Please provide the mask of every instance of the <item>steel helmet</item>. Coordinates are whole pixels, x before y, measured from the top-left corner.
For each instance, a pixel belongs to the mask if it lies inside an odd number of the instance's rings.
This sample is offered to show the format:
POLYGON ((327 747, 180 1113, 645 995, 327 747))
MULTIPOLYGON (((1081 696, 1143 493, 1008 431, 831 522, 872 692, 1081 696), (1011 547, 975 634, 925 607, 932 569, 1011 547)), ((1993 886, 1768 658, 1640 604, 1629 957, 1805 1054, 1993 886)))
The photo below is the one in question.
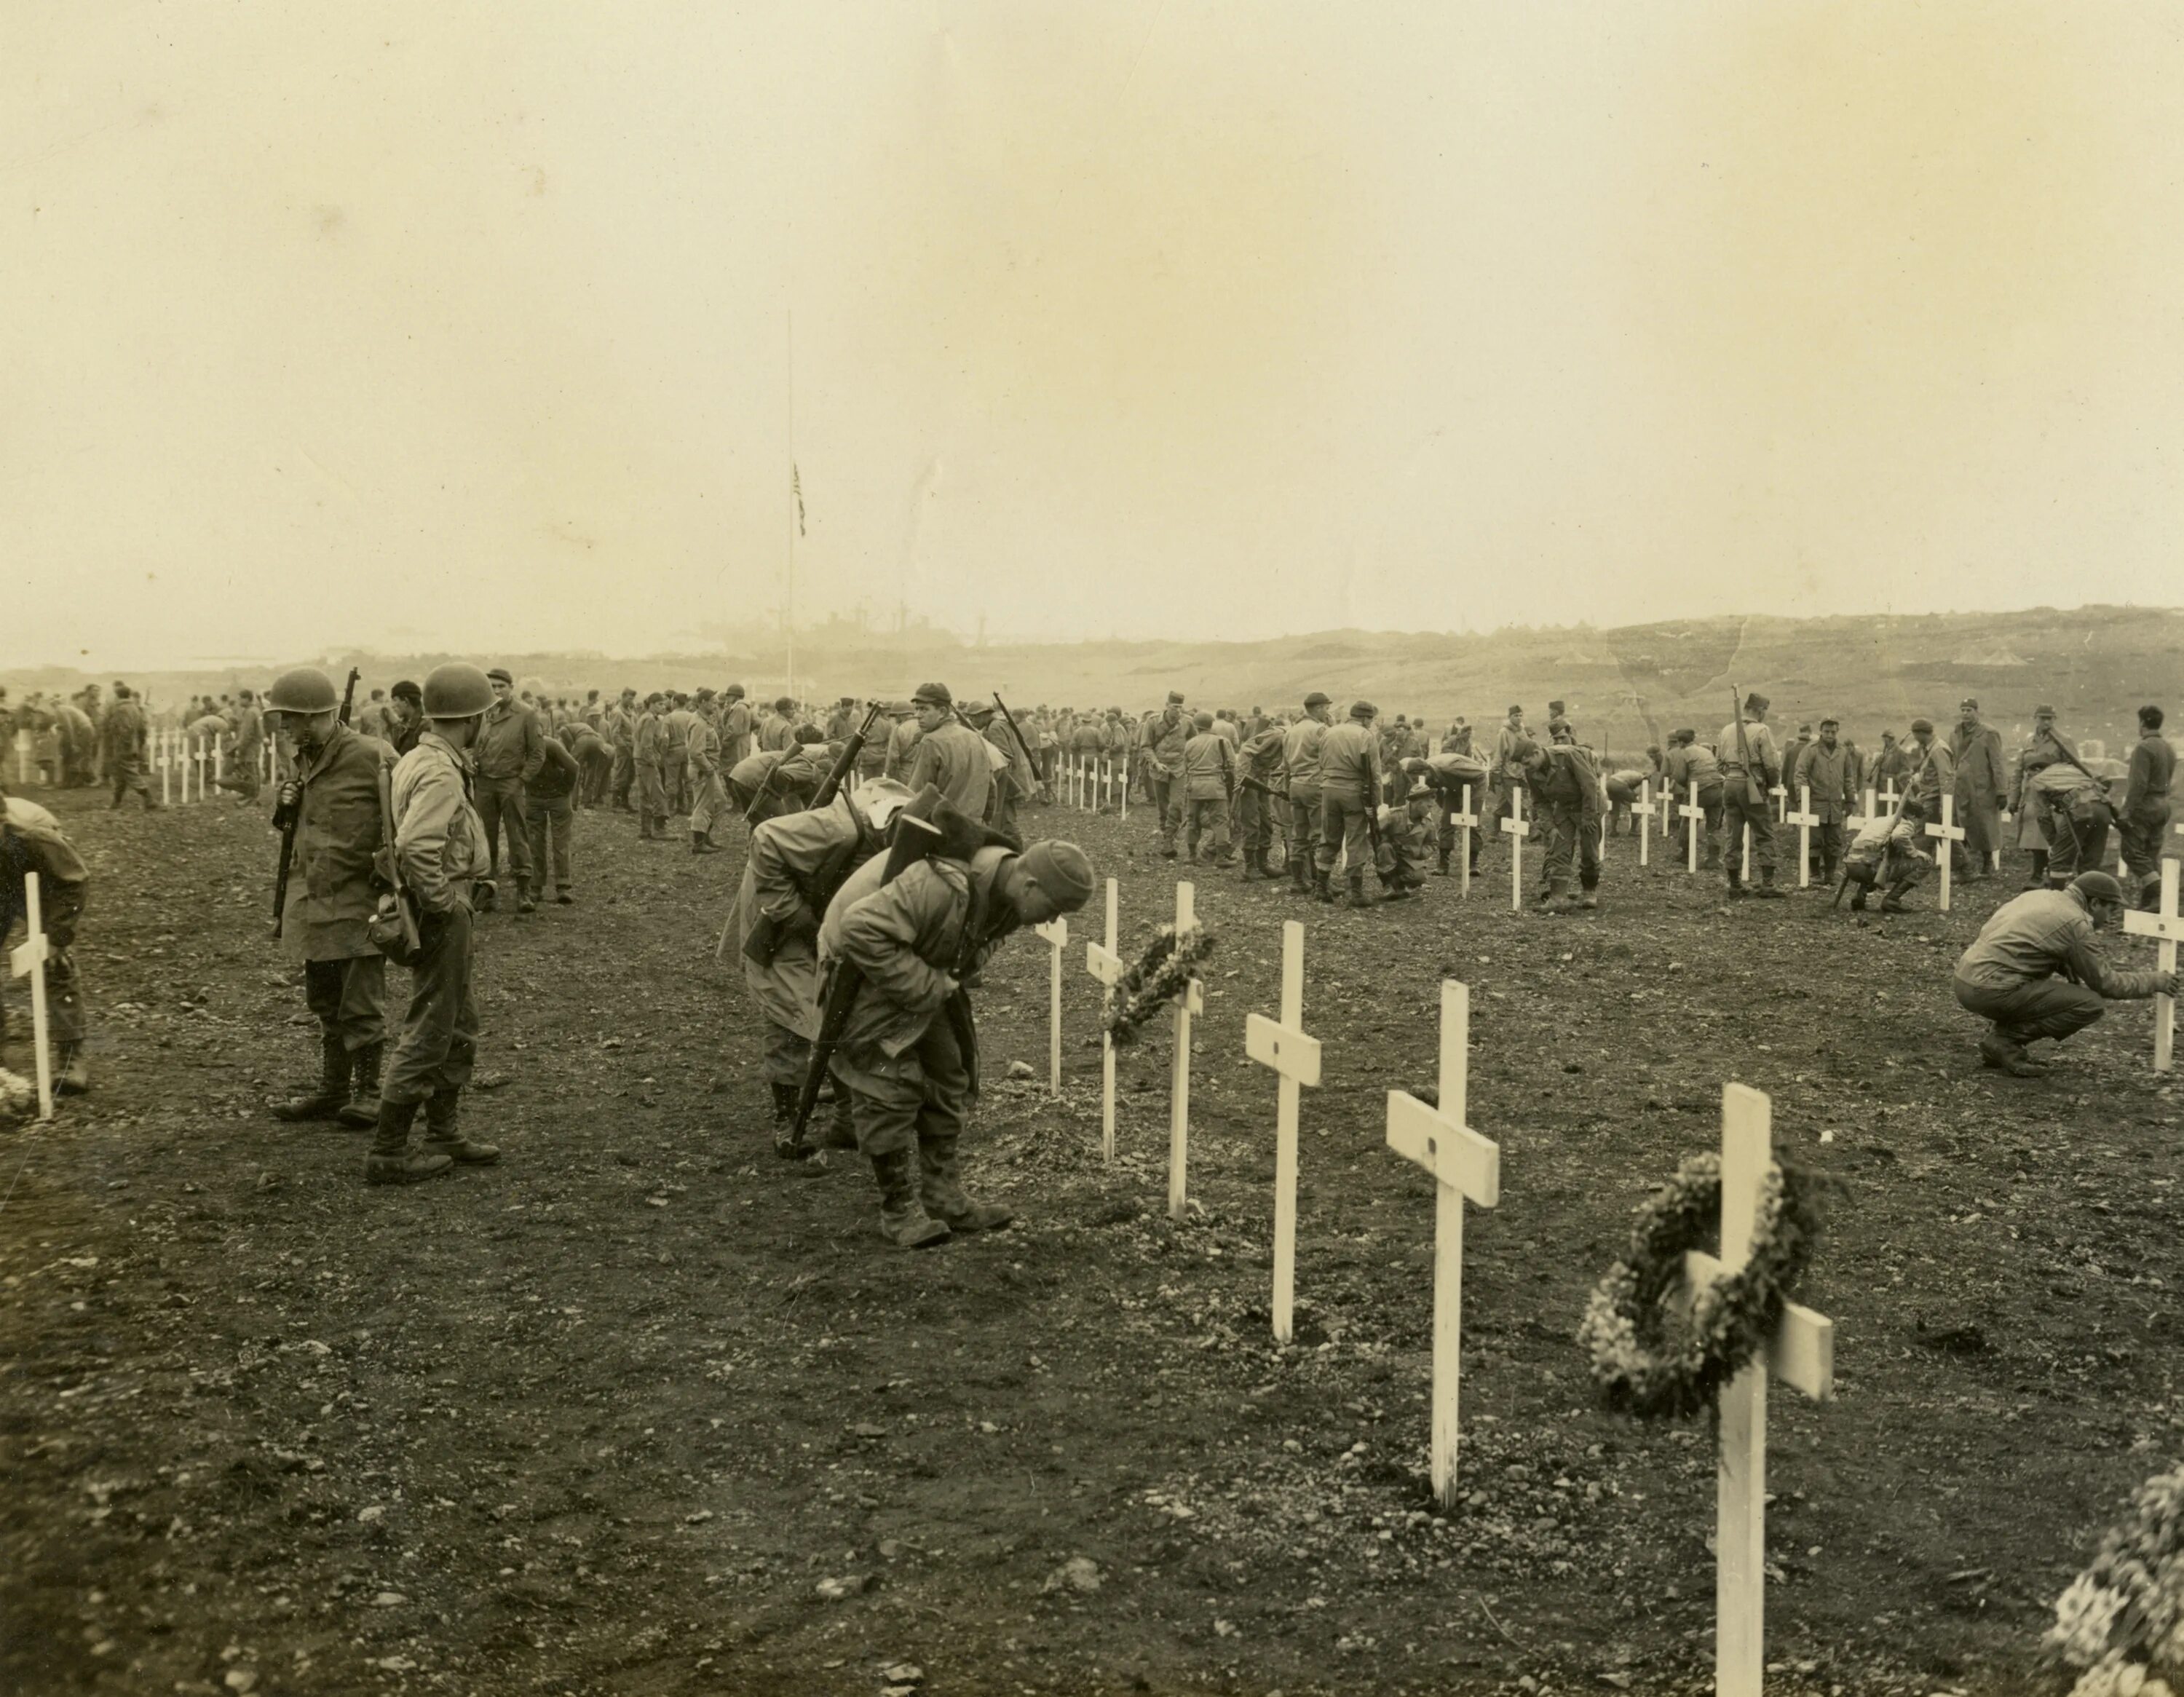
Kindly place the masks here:
POLYGON ((452 661, 435 668, 424 681, 422 708, 426 718, 453 719, 481 715, 493 705, 493 690, 485 673, 472 665, 452 661))
POLYGON ((268 708, 274 711, 312 714, 335 710, 339 707, 340 695, 329 676, 316 668, 304 667, 285 672, 272 685, 265 698, 268 708))
POLYGON ((2112 875, 2098 870, 2078 874, 2072 881, 2072 885, 2088 903, 2099 902, 2120 905, 2125 899, 2121 883, 2112 875))

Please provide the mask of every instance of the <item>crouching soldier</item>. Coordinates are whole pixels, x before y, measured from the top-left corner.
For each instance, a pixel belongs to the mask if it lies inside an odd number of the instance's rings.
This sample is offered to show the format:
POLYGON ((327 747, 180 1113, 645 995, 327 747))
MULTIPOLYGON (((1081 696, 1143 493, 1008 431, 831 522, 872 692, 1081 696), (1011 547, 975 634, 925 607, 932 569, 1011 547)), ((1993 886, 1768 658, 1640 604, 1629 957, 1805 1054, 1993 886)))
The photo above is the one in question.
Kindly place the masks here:
MULTIPOLYGON (((777 1140, 788 1132, 821 1021, 817 942, 820 923, 834 895, 854 871, 882 850, 895 815, 911 798, 905 785, 883 777, 838 794, 826 807, 790 813, 764 821, 754 831, 735 908, 733 934, 747 986, 764 1021, 764 1073, 771 1090, 772 1124, 777 1140)), ((857 1147, 850 1112, 850 1093, 838 1083, 834 1125, 821 1142, 827 1148, 857 1147)))
POLYGON ((1435 827, 1430 815, 1435 791, 1422 779, 1414 782, 1401 805, 1383 809, 1380 819, 1380 842, 1375 865, 1384 888, 1384 900, 1393 901, 1412 898, 1424 884, 1426 862, 1434 848, 1435 827))
POLYGON ((1845 885, 1853 890, 1850 904, 1854 912, 1865 910, 1870 892, 1877 887, 1885 892, 1880 910, 1885 914, 1908 911, 1903 898, 1934 866, 1932 857, 1921 848, 1925 810, 1919 800, 1907 798, 1897 816, 1879 815, 1868 823, 1853 841, 1844 862, 1845 885))
POLYGON ((386 1032, 385 959, 365 934, 380 890, 373 859, 388 834, 382 806, 382 773, 391 771, 394 757, 387 744, 338 722, 338 693, 330 676, 314 668, 302 668, 281 676, 267 695, 267 711, 292 752, 292 774, 280 787, 276 821, 295 821, 287 893, 278 932, 292 960, 302 964, 307 1006, 319 1024, 321 1074, 317 1088, 273 1105, 273 1117, 287 1121, 326 1121, 363 1130, 376 1123, 386 1032))
POLYGON ((1000 846, 978 847, 966 860, 937 855, 912 861, 889 881, 884 877, 893 857, 871 859, 850 876, 827 908, 819 938, 819 962, 830 974, 852 969, 862 981, 848 1010, 833 1065, 836 1079, 849 1087, 857 1145, 870 1160, 881 1195, 881 1234, 897 1247, 922 1247, 961 1232, 996 1228, 1013 1218, 1008 1209, 970 1198, 961 1182, 956 1146, 978 1088, 976 1038, 967 992, 983 960, 1011 932, 1081 909, 1095 890, 1094 868, 1075 844, 1048 839, 1017 853, 1000 846))
POLYGON ((427 727, 393 771, 392 787, 395 856, 402 883, 419 908, 419 954, 412 968, 412 996, 384 1082, 376 1133, 365 1171, 369 1183, 409 1183, 447 1171, 454 1163, 488 1164, 499 1158, 497 1146, 470 1141, 459 1130, 460 1098, 473 1071, 479 1025, 471 989, 473 926, 472 886, 488 861, 484 826, 471 798, 473 774, 469 754, 494 695, 485 675, 474 666, 455 661, 437 667, 426 681, 421 696, 427 727), (410 1149, 410 1128, 421 1102, 426 1111, 422 1148, 410 1149))
MULTIPOLYGON (((51 812, 34 804, 10 796, 0 786, 0 957, 18 915, 29 923, 25 874, 37 875, 40 887, 41 923, 50 952, 45 965, 49 1035, 55 1049, 54 1089, 60 1093, 85 1093, 91 1088, 83 1049, 85 1030, 81 988, 72 948, 87 893, 88 869, 51 812)), ((0 1035, 5 1035, 5 1005, 0 1004, 0 1035)))

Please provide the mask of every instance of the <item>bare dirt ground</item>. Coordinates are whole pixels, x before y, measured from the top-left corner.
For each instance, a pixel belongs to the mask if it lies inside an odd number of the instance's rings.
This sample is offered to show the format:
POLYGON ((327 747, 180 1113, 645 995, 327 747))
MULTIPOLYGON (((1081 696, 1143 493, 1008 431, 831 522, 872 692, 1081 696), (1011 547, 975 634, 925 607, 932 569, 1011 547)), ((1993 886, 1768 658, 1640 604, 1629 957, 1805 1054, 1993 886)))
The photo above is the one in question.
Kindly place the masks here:
MULTIPOLYGON (((58 798, 98 878, 81 944, 96 1022, 97 1093, 48 1127, 0 1137, 0 1439, 7 1471, 0 1686, 12 1692, 873 1693, 1702 1691, 1710 1682, 1713 1475, 1707 1426, 1641 1426, 1599 1410, 1571 1333, 1647 1184, 1715 1143, 1724 1079, 1769 1091, 1781 1149, 1847 1181, 1802 1297, 1838 1323, 1839 1399, 1773 1399, 1769 1656, 1775 1692, 2059 1691, 2036 1646, 2047 1606, 2131 1488, 2178 1447, 2176 1101, 2152 1075, 2145 1008, 2120 1009, 2042 1082, 1982 1074, 1947 988, 1952 956, 2018 877, 1967 892, 1958 910, 1855 927, 1818 895, 1730 909, 1717 887, 1614 845, 1600 915, 1513 917, 1500 849, 1468 904, 1437 879, 1419 904, 1354 915, 1203 871, 1197 906, 1219 935, 1196 1064, 1190 1222, 1165 1218, 1165 1045, 1125 1054, 1119 1159, 1100 1160, 1095 988, 1069 949, 1066 1096, 1045 1099, 1045 949, 1028 937, 1006 951, 981 1001, 989 1079, 1026 1060, 1039 1081, 992 1083, 970 1147, 973 1178, 1022 1210, 1014 1230, 913 1255, 880 1244, 867 1177, 794 1177, 770 1152, 747 1000, 710 957, 742 858, 639 847, 626 816, 580 819, 581 906, 484 924, 477 1130, 506 1146, 502 1165, 404 1191, 363 1188, 361 1135, 275 1123, 262 1105, 313 1064, 299 986, 265 939, 273 841, 262 820, 223 805, 119 815, 58 798), (1431 1082, 1437 980, 1474 988, 1473 1121, 1503 1145, 1502 1205, 1473 1214, 1467 1249, 1462 1511, 1432 1514, 1424 1481, 1433 1211, 1427 1179, 1384 1148, 1384 1090, 1431 1082), (1274 1084, 1242 1058, 1245 1013, 1274 1010, 1282 918, 1308 925, 1307 1027, 1327 1043, 1326 1084, 1305 1100, 1297 1343, 1275 1348, 1268 1325, 1274 1084)), ((1061 826, 1122 879, 1126 954, 1173 903, 1147 823, 1033 811, 1035 832, 1061 826)))

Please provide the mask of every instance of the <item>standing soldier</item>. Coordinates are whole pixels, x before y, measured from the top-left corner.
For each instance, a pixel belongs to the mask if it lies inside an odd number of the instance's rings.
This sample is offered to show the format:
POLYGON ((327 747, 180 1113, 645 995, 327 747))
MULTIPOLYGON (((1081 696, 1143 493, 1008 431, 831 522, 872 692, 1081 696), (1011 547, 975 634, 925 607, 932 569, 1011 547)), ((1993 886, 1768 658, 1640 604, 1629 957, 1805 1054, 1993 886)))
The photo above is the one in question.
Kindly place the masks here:
POLYGON ((1750 692, 1736 717, 1724 726, 1716 756, 1721 772, 1724 803, 1723 860, 1730 895, 1780 899, 1785 893, 1774 887, 1776 862, 1769 788, 1778 781, 1780 767, 1773 733, 1764 721, 1769 704, 1764 695, 1750 692), (1758 887, 1747 891, 1741 876, 1741 835, 1744 827, 1750 828, 1754 864, 1761 879, 1758 887))
POLYGON ((1185 745, 1182 778, 1187 825, 1186 848, 1189 860, 1195 865, 1202 836, 1211 836, 1214 866, 1224 869, 1235 863, 1229 840, 1229 796, 1235 780, 1231 745, 1217 728, 1214 714, 1202 710, 1194 716, 1194 734, 1185 745))
POLYGON ((723 706, 718 726, 721 739, 720 763, 723 770, 731 771, 754 752, 752 746, 752 723, 744 687, 739 683, 731 683, 723 693, 723 706))
POLYGON ((895 721, 887 737, 887 753, 882 775, 906 784, 915 761, 916 752, 923 734, 921 714, 915 702, 896 715, 895 721))
POLYGON ((668 803, 665 774, 668 730, 661 712, 664 699, 657 691, 647 696, 633 732, 641 842, 666 840, 666 823, 668 803))
POLYGON ((1327 729, 1320 743, 1320 823, 1315 857, 1315 889, 1320 901, 1334 903, 1331 878, 1339 849, 1345 858, 1351 907, 1368 908, 1373 903, 1364 890, 1365 872, 1374 859, 1370 848, 1371 827, 1380 791, 1377 739, 1373 726, 1377 710, 1369 702, 1354 702, 1346 723, 1327 729))
POLYGON ((702 716, 694 715, 686 732, 684 748, 685 766, 692 788, 690 821, 691 850, 694 855, 716 853, 719 848, 710 835, 717 817, 727 810, 727 798, 719 767, 720 740, 714 726, 702 716))
POLYGON ((454 1164, 482 1165, 498 1160, 499 1148, 465 1138, 460 1127, 460 1099, 474 1068, 479 1024, 471 987, 473 940, 471 891, 486 854, 482 821, 470 800, 471 771, 468 751, 479 737, 488 709, 506 700, 474 666, 454 661, 433 669, 421 692, 428 727, 392 775, 395 854, 404 886, 418 904, 421 952, 412 969, 412 995, 382 1088, 376 1127, 365 1174, 367 1183, 409 1183, 448 1171, 454 1164), (410 1131, 421 1102, 426 1119, 421 1148, 410 1149, 410 1131))
POLYGON ((1329 696, 1316 690, 1303 698, 1303 715, 1284 731, 1283 750, 1290 812, 1288 861, 1295 893, 1302 895, 1313 893, 1317 884, 1316 863, 1322 800, 1322 752, 1332 712, 1329 696))
POLYGON ((220 787, 233 790, 244 801, 255 801, 261 787, 261 768, 265 748, 265 735, 262 715, 251 689, 238 690, 237 704, 235 713, 235 739, 231 766, 219 782, 220 787))
POLYGON ((548 736, 542 742, 543 758, 539 770, 524 787, 524 818, 537 891, 543 897, 550 875, 558 904, 573 904, 571 833, 573 823, 573 800, 582 778, 582 767, 558 736, 548 736))
POLYGON ((1147 717, 1143 726, 1143 755, 1148 794, 1157 814, 1157 826, 1162 859, 1177 859, 1177 837, 1184 810, 1184 786, 1182 781, 1185 749, 1193 731, 1183 715, 1184 696, 1181 692, 1170 691, 1162 710, 1147 717))
POLYGON ((2033 781, 2048 767, 2069 757, 2055 726, 2055 711, 2051 705, 2039 704, 2034 709, 2034 730, 2026 744, 2018 752, 2012 775, 2008 806, 2017 824, 2017 846, 2031 854, 2031 863, 2025 888, 2047 887, 2048 871, 2048 843, 2037 792, 2033 781))
MULTIPOLYGON (((734 910, 734 938, 747 986, 764 1023, 763 1070, 772 1096, 772 1121, 777 1138, 789 1132, 822 1017, 816 948, 820 921, 836 892, 855 869, 883 848, 890 823, 911 795, 904 786, 883 778, 854 793, 840 792, 827 807, 800 810, 762 821, 754 831, 734 910)), ((822 1140, 824 1147, 853 1149, 857 1145, 850 1115, 850 1090, 837 1080, 835 1126, 822 1140)))
POLYGON ((2126 791, 2119 821, 2123 867, 2137 887, 2127 892, 2127 899, 2149 911, 2158 908, 2160 860, 2171 811, 2170 798, 2176 761, 2175 750, 2161 732, 2165 716, 2160 706, 2148 704, 2137 709, 2140 736, 2130 759, 2126 791))
POLYGON ((965 717, 992 752, 987 757, 991 773, 988 823, 1012 838, 1021 841, 1016 815, 1018 802, 1031 796, 1038 784, 1035 773, 1000 713, 990 705, 967 709, 965 717))
POLYGON ((669 815, 688 813, 692 809, 694 777, 688 767, 688 744, 692 727, 698 721, 685 693, 676 691, 664 715, 663 777, 669 815))
POLYGON ((1916 762, 1899 743, 1894 732, 1883 730, 1879 748, 1867 780, 1878 793, 1886 793, 1892 786, 1900 797, 1916 762))
POLYGON ((321 1074, 318 1087, 272 1106, 273 1117, 286 1121, 332 1121, 361 1129, 376 1124, 387 1027, 385 958, 365 934, 380 890, 374 858, 388 839, 380 782, 394 759, 387 745, 339 722, 339 695, 330 677, 315 668, 302 668, 281 676, 268 693, 268 709, 289 744, 291 775, 279 787, 277 821, 294 820, 293 848, 280 934, 291 960, 302 964, 307 1006, 319 1025, 321 1074))
MULTIPOLYGON (((482 823, 488 860, 488 882, 477 906, 482 912, 493 910, 504 826, 510 874, 516 882, 519 915, 534 911, 527 832, 524 824, 523 786, 538 774, 545 757, 535 715, 515 698, 512 676, 505 669, 495 667, 486 673, 493 698, 481 721, 470 728, 475 743, 466 743, 475 771, 476 811, 482 823)), ((426 718, 433 717, 429 694, 424 706, 426 718)))
POLYGON ((1955 790, 1953 761, 1946 745, 1936 741, 1931 721, 1920 717, 1911 721, 1909 738, 1901 750, 1908 765, 1909 792, 1919 799, 1930 821, 1941 818, 1941 797, 1946 793, 1953 796, 1955 790))
POLYGON ((1080 848, 1067 842, 1041 841, 1018 854, 1003 847, 983 846, 967 860, 936 856, 917 860, 883 883, 887 858, 875 856, 853 872, 827 906, 817 949, 822 970, 852 966, 863 978, 835 1052, 834 1071, 850 1089, 855 1139, 872 1166, 881 1200, 880 1232, 891 1244, 911 1249, 944 1241, 951 1234, 1004 1227, 1012 1217, 1009 1209, 971 1197, 962 1182, 956 1146, 978 1090, 976 1035, 966 987, 995 947, 1012 932, 1079 910, 1095 888, 1093 867, 1080 848))
POLYGON ((421 687, 414 681, 402 680, 393 687, 387 719, 391 732, 387 740, 397 759, 414 748, 424 727, 421 687))
POLYGON ((758 744, 760 752, 786 751, 796 741, 794 735, 795 704, 791 698, 784 696, 773 702, 772 713, 759 730, 758 744))
POLYGON ((1519 743, 1529 746, 1531 739, 1524 732, 1522 705, 1512 704, 1496 734, 1491 769, 1495 787, 1481 821, 1480 836, 1483 843, 1490 843, 1497 833, 1498 822, 1511 815, 1514 795, 1527 786, 1526 772, 1515 751, 1519 743))
POLYGON ((1234 805, 1235 837, 1241 845, 1244 881, 1274 877, 1268 860, 1273 843, 1274 808, 1284 799, 1281 793, 1285 734, 1283 726, 1268 722, 1255 708, 1252 719, 1260 727, 1248 737, 1238 757, 1234 805))
POLYGON ((630 795, 636 779, 635 737, 638 710, 634 688, 624 687, 615 704, 603 715, 601 733, 612 750, 612 767, 608 786, 610 810, 634 811, 630 795))
POLYGON ((911 699, 921 733, 913 754, 907 785, 914 795, 933 783, 951 804, 970 819, 983 821, 991 796, 994 772, 985 741, 956 717, 951 694, 944 683, 921 683, 911 699))
POLYGON ((120 809, 131 790, 141 794, 148 811, 160 806, 151 796, 146 769, 148 730, 142 708, 125 683, 116 683, 114 703, 107 714, 103 729, 106 748, 106 768, 113 784, 112 809, 120 809))
POLYGON ((1968 697, 1960 704, 1960 721, 1951 734, 1948 747, 1954 769, 1953 793, 1957 823, 1967 831, 1964 843, 1952 845, 1958 859, 1970 862, 1964 875, 1968 884, 1985 882, 2002 841, 2000 815, 2002 801, 2008 785, 1998 732, 1981 721, 1978 700, 1968 697))
POLYGON ((1819 738, 1806 749, 1800 765, 1789 782, 1794 793, 1801 789, 1809 793, 1812 810, 1819 821, 1816 833, 1819 885, 1831 889, 1844 852, 1844 825, 1856 800, 1855 755, 1848 745, 1839 742, 1839 720, 1830 715, 1819 721, 1819 738))
MULTIPOLYGON (((81 1094, 91 1088, 84 1053, 85 1019, 81 988, 72 948, 87 894, 88 869, 50 812, 40 806, 10 796, 0 782, 0 958, 4 958, 6 940, 19 915, 27 926, 26 873, 39 876, 42 924, 50 953, 45 965, 49 1035, 55 1047, 53 1088, 59 1093, 81 1094)), ((0 1004, 0 1034, 5 1034, 5 1009, 0 1004)))

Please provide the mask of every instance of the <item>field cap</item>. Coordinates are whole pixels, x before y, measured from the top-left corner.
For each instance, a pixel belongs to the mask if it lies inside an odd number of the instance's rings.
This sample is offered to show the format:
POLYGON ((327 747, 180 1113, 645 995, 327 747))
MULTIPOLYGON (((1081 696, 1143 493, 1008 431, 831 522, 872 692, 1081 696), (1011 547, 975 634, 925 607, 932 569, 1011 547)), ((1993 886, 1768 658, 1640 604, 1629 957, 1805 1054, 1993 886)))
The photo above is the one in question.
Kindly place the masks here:
POLYGON ((1048 839, 1032 843, 1021 856, 1024 869, 1062 910, 1072 911, 1082 907, 1093 895, 1096 882, 1092 862, 1078 846, 1065 840, 1048 839))

